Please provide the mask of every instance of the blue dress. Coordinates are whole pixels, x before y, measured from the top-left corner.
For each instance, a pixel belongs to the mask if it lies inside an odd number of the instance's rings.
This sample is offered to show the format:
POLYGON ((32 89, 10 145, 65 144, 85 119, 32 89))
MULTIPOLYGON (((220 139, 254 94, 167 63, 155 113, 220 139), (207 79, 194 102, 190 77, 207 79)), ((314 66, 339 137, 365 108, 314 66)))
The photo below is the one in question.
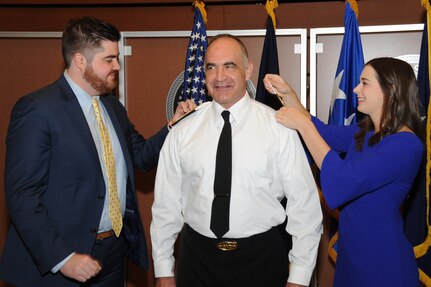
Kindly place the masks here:
POLYGON ((420 166, 424 148, 422 143, 416 135, 410 132, 400 132, 385 137, 377 144, 372 147, 368 146, 368 140, 372 136, 371 132, 367 134, 361 152, 356 151, 354 135, 358 130, 357 125, 347 126, 333 126, 325 125, 316 118, 312 118, 313 122, 320 133, 331 148, 330 152, 324 158, 321 169, 321 184, 322 192, 327 203, 332 208, 339 208, 339 234, 337 260, 335 271, 334 287, 415 287, 419 286, 419 277, 417 264, 414 256, 413 249, 404 234, 402 216, 400 212, 400 208, 411 187, 420 166), (339 152, 346 153, 345 159, 340 159, 339 152))

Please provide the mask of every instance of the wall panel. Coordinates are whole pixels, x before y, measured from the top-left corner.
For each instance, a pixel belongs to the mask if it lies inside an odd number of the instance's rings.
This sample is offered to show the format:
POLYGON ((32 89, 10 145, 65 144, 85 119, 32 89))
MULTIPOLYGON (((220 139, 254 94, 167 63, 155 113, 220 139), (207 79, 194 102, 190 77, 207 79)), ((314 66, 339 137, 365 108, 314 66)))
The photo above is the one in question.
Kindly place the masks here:
MULTIPOLYGON (((0 38, 0 53, 3 57, 0 67, 0 169, 0 238, 0 250, 2 250, 6 236, 6 232, 9 225, 9 220, 5 203, 4 190, 4 183, 5 141, 11 110, 17 99, 22 96, 34 90, 47 85, 56 80, 64 68, 60 47, 61 43, 60 39, 40 38, 31 39, 29 38, 0 38)), ((9 286, 0 281, 0 286, 9 286)))
MULTIPOLYGON (((191 29, 193 12, 190 0, 190 6, 160 6, 148 7, 144 5, 147 1, 141 1, 143 5, 129 6, 125 5, 109 6, 88 6, 84 5, 62 6, 39 6, 15 5, 9 6, 1 4, 5 2, 17 2, 10 0, 4 0, 0 3, 0 31, 61 31, 68 18, 86 15, 90 15, 102 18, 114 23, 123 31, 164 31, 187 30, 191 29)), ((278 28, 300 28, 333 27, 343 26, 344 12, 344 1, 310 2, 301 3, 280 3, 276 11, 278 28)), ((359 25, 378 25, 424 23, 424 10, 420 4, 420 0, 359 0, 359 25)), ((215 30, 226 29, 265 29, 266 11, 262 1, 258 1, 254 4, 240 5, 241 0, 227 5, 217 5, 207 4, 206 8, 208 15, 207 29, 215 30)), ((19 0, 17 3, 31 1, 36 0, 19 0)))

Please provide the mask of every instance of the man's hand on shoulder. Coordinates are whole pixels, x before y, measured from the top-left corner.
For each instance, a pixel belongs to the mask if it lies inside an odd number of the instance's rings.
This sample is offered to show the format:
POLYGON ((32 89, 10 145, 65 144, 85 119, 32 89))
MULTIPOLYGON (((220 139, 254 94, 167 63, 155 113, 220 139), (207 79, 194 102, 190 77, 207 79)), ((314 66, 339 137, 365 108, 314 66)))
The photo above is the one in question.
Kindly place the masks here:
POLYGON ((156 278, 156 287, 176 287, 176 284, 175 277, 159 277, 161 278, 156 278))
POLYGON ((80 254, 76 253, 60 268, 60 272, 67 277, 72 278, 80 282, 85 282, 91 278, 95 276, 101 271, 102 267, 99 261, 86 254, 80 254))
POLYGON ((173 125, 186 114, 194 110, 197 106, 193 100, 188 99, 185 101, 178 102, 178 104, 174 115, 170 121, 169 121, 168 125, 171 126, 173 125))

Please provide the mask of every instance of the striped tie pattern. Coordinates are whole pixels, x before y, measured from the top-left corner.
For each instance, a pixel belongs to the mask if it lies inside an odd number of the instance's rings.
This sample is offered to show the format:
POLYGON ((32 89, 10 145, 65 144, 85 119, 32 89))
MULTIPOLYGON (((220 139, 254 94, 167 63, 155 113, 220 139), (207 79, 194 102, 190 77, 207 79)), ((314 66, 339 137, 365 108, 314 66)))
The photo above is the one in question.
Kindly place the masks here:
POLYGON ((112 227, 117 237, 119 236, 123 225, 122 215, 121 214, 120 203, 117 190, 115 163, 114 155, 109 135, 106 127, 103 122, 100 113, 98 98, 94 98, 92 103, 96 118, 103 146, 103 154, 107 175, 108 181, 109 203, 109 215, 112 225, 112 227))

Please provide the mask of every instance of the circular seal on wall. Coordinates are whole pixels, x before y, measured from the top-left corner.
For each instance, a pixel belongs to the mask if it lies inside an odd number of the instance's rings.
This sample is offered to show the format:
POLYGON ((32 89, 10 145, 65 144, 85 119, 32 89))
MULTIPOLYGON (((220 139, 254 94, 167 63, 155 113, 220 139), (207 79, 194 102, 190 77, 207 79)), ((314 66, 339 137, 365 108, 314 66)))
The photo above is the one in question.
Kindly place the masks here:
POLYGON ((182 71, 176 78, 171 85, 171 86, 168 92, 166 103, 166 115, 168 122, 173 116, 179 100, 180 98, 182 99, 184 84, 184 71, 182 71))
POLYGON ((401 55, 394 58, 396 58, 404 61, 410 64, 412 67, 416 77, 417 78, 419 66, 419 62, 420 56, 419 54, 407 54, 405 55, 401 55))
MULTIPOLYGON (((183 95, 184 85, 184 71, 182 71, 176 78, 173 82, 168 92, 166 103, 166 115, 168 122, 172 118, 174 114, 179 101, 183 101, 184 99, 183 95)), ((256 95, 256 90, 251 80, 247 80, 246 88, 250 96, 254 99, 256 95)))

